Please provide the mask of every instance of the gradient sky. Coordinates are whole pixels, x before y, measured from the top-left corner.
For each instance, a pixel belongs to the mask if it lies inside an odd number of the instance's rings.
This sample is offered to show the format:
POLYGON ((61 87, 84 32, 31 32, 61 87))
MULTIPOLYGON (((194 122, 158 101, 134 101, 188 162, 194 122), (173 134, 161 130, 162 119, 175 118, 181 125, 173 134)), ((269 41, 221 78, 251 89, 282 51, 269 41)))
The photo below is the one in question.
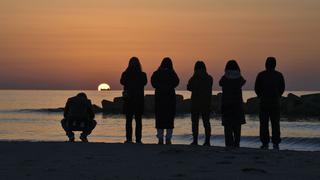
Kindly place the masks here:
POLYGON ((208 72, 214 76, 214 88, 218 88, 217 82, 223 74, 225 63, 230 59, 236 59, 239 63, 247 83, 245 89, 252 89, 256 75, 260 71, 264 69, 264 63, 267 56, 274 56, 278 58, 278 69, 284 73, 286 79, 288 90, 320 90, 320 74, 319 70, 320 46, 320 0, 184 0, 162 0, 156 1, 144 0, 6 0, 0 0, 0 89, 96 89, 99 83, 106 82, 110 84, 113 89, 120 89, 119 78, 122 72, 126 67, 130 56, 138 56, 149 79, 151 74, 159 65, 163 57, 168 56, 173 59, 175 68, 181 80, 180 89, 185 89, 186 83, 192 74, 195 61, 200 59, 206 61, 208 72))

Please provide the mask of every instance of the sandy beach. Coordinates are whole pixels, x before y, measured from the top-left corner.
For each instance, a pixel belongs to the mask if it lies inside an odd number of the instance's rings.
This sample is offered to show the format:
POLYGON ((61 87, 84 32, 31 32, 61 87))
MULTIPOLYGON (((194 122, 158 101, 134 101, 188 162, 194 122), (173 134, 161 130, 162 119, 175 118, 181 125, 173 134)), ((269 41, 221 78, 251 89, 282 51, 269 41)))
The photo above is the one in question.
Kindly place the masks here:
POLYGON ((320 152, 282 151, 278 152, 270 150, 268 151, 253 149, 243 148, 235 150, 229 150, 222 147, 209 147, 178 145, 158 145, 146 144, 142 145, 128 144, 86 143, 42 142, 10 142, 2 141, 0 144, 0 180, 45 179, 63 180, 80 179, 100 180, 113 179, 213 179, 316 179, 320 179, 320 152))

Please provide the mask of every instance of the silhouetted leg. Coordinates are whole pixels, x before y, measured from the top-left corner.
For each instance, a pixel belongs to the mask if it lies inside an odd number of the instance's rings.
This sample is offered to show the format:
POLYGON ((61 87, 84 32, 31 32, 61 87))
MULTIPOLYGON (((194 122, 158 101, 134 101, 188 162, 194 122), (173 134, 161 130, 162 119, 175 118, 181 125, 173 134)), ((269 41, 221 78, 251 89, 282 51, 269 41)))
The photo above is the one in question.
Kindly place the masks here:
POLYGON ((136 138, 136 142, 140 143, 141 142, 142 134, 142 116, 140 114, 136 114, 135 116, 136 126, 135 132, 136 138))
POLYGON ((203 127, 204 125, 205 133, 205 145, 210 145, 211 131, 210 117, 210 113, 208 112, 209 113, 205 112, 207 113, 202 113, 203 127))
POLYGON ((270 141, 269 128, 269 114, 268 110, 264 107, 261 107, 260 110, 259 119, 260 117, 260 139, 263 145, 268 145, 270 141))
POLYGON ((277 145, 281 142, 280 133, 280 105, 275 105, 270 111, 270 117, 272 128, 272 143, 276 145, 277 145))
POLYGON ((241 133, 241 125, 235 125, 233 126, 234 140, 234 147, 240 147, 241 133))
POLYGON ((166 144, 170 144, 168 145, 172 144, 171 139, 172 139, 173 129, 166 129, 166 144))
POLYGON ((84 131, 81 133, 81 137, 84 137, 85 138, 92 133, 93 129, 96 127, 97 123, 95 120, 91 120, 93 121, 88 122, 88 124, 84 131))
POLYGON ((163 144, 164 133, 164 129, 157 129, 157 137, 159 141, 158 140, 158 144, 163 144))
POLYGON ((199 124, 199 113, 193 113, 191 114, 192 126, 193 140, 192 144, 196 145, 198 144, 198 140, 199 124))
POLYGON ((226 125, 224 126, 225 142, 225 146, 228 147, 232 147, 233 145, 233 140, 234 142, 233 138, 232 127, 230 125, 226 125))
POLYGON ((74 138, 74 134, 68 127, 68 123, 66 119, 62 119, 61 122, 62 127, 66 133, 66 134, 70 140, 71 139, 74 138))
POLYGON ((127 113, 126 116, 126 140, 129 142, 133 141, 132 140, 132 126, 133 114, 131 114, 127 113))

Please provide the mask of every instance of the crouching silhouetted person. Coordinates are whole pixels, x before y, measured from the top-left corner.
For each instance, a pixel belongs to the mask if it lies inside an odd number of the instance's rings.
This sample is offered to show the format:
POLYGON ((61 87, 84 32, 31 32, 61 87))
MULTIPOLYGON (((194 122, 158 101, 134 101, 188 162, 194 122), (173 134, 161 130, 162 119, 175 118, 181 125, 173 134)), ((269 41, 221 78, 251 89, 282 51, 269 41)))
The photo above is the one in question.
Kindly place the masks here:
POLYGON ((242 87, 246 82, 244 78, 242 77, 239 66, 235 60, 230 60, 227 64, 225 68, 225 74, 221 79, 219 83, 222 88, 222 105, 221 109, 222 113, 222 124, 224 127, 225 139, 225 143, 226 147, 236 148, 240 147, 241 129, 241 125, 245 123, 245 118, 243 106, 242 87))
POLYGON ((275 70, 276 64, 276 59, 273 57, 268 57, 266 61, 266 70, 259 73, 256 79, 255 87, 255 91, 260 100, 260 139, 262 143, 261 149, 267 149, 270 141, 269 128, 269 119, 271 120, 272 130, 272 141, 274 149, 279 150, 279 143, 281 142, 280 133, 280 99, 285 90, 285 83, 283 75, 279 72, 275 70))
POLYGON ((69 98, 66 104, 64 111, 64 118, 61 122, 62 126, 65 131, 67 136, 68 136, 70 142, 74 142, 75 140, 74 134, 73 131, 82 131, 80 138, 83 142, 88 142, 87 136, 91 134, 92 131, 95 127, 97 123, 94 119, 95 116, 93 110, 91 102, 87 97, 85 93, 79 93, 77 96, 69 98))
POLYGON ((187 89, 192 92, 191 99, 191 115, 192 125, 193 141, 190 145, 198 145, 199 122, 200 114, 202 117, 203 123, 205 130, 205 139, 204 146, 210 146, 211 127, 210 122, 210 112, 212 92, 213 78, 207 73, 205 64, 201 61, 197 61, 194 68, 194 73, 187 85, 187 89))
POLYGON ((142 132, 142 116, 144 109, 144 87, 147 83, 147 79, 146 75, 142 70, 141 65, 137 57, 132 57, 129 62, 127 69, 122 74, 120 82, 124 87, 123 93, 124 103, 124 112, 126 116, 126 139, 125 143, 132 143, 132 121, 134 116, 136 124, 135 134, 136 138, 136 143, 141 144, 142 132))
POLYGON ((171 59, 167 57, 168 58, 164 58, 158 70, 153 73, 151 80, 152 85, 155 89, 155 114, 157 134, 158 140, 158 144, 163 144, 164 142, 163 137, 164 139, 164 131, 166 128, 166 144, 172 144, 171 140, 173 132, 174 125, 174 121, 176 110, 176 100, 175 87, 177 87, 179 83, 179 79, 176 73, 173 68, 173 65, 171 59))

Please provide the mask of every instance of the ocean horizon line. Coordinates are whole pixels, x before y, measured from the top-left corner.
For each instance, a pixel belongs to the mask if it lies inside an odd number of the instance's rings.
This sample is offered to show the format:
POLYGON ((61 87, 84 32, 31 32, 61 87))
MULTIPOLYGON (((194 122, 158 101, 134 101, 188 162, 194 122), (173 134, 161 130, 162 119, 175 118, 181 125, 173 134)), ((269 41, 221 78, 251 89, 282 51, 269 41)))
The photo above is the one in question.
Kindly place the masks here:
MULTIPOLYGON (((96 89, 0 89, 0 91, 99 91, 96 89)), ((293 92, 297 91, 302 92, 320 92, 320 88, 319 90, 292 90, 290 89, 285 91, 286 92, 293 92)), ((124 89, 110 89, 112 90, 103 91, 101 92, 116 91, 121 91, 124 89)), ((176 89, 176 91, 189 91, 186 89, 176 89)), ((254 91, 254 89, 243 89, 243 91, 254 91)), ((154 89, 146 89, 143 91, 154 91, 154 89)), ((213 93, 215 91, 223 91, 220 89, 213 89, 213 93)))

